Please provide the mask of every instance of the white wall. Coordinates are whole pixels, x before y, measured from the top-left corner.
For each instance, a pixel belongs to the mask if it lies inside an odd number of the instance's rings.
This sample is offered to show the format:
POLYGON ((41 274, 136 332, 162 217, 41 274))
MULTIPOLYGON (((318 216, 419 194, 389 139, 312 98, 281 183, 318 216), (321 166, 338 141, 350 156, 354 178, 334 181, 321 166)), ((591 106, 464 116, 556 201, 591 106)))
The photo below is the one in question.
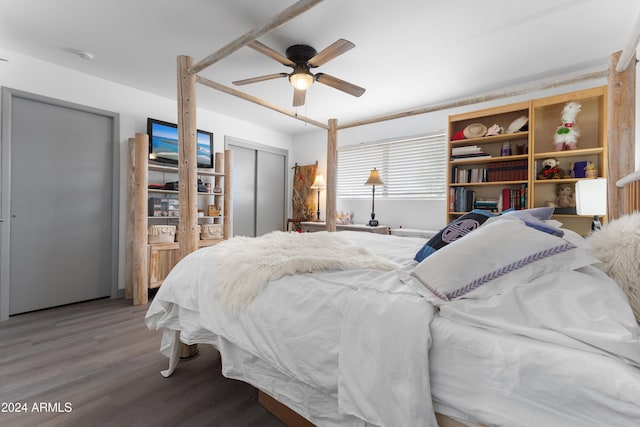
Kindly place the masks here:
MULTIPOLYGON (((127 140, 138 132, 146 132, 146 118, 151 117, 175 123, 177 119, 177 107, 175 101, 75 71, 0 48, 0 57, 9 58, 10 62, 0 62, 0 85, 6 87, 113 112, 119 113, 120 117, 119 139, 120 143, 120 200, 119 261, 118 284, 119 289, 124 289, 125 243, 125 227, 127 164, 127 140)), ((240 139, 284 149, 291 152, 292 144, 292 136, 209 111, 198 110, 197 127, 214 133, 215 151, 224 151, 224 135, 240 139)))
MULTIPOLYGON (((605 79, 597 79, 542 91, 540 90, 529 92, 523 95, 415 116, 369 125, 341 130, 338 131, 338 146, 352 145, 367 142, 387 140, 391 138, 397 138, 445 132, 449 115, 472 111, 515 102, 559 94, 608 84, 605 79)), ((443 227, 446 221, 446 210, 445 201, 391 200, 383 200, 376 198, 375 209, 377 218, 382 223, 395 227, 399 227, 437 230, 443 227)), ((293 158, 300 164, 309 164, 318 160, 320 173, 326 174, 326 149, 327 133, 323 129, 294 136, 293 145, 293 158)), ((370 217, 371 203, 370 199, 337 199, 337 211, 354 212, 356 223, 365 223, 370 217)), ((640 132, 636 130, 636 165, 640 165, 640 152, 638 141, 640 137, 640 132)), ((325 195, 321 192, 321 217, 325 219, 325 195)), ((532 85, 530 82, 529 86, 515 87, 509 90, 523 89, 532 85)), ((637 99, 640 99, 640 84, 638 89, 637 99)), ((367 179, 363 176, 363 183, 367 179)))

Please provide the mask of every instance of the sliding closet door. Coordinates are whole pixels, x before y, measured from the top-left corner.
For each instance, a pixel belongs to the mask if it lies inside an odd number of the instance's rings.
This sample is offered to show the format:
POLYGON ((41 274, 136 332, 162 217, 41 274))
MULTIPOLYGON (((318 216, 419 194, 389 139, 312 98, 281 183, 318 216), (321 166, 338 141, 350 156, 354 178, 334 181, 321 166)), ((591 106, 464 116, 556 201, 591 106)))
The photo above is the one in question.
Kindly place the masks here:
POLYGON ((256 195, 258 210, 258 214, 256 217, 256 235, 260 236, 275 230, 284 230, 285 211, 286 171, 286 160, 285 156, 274 153, 262 151, 257 151, 257 190, 256 195))
POLYGON ((232 167, 233 175, 232 187, 233 201, 233 234, 236 236, 243 236, 256 237, 256 203, 255 199, 256 189, 256 181, 255 177, 256 163, 256 154, 255 150, 239 146, 234 144, 227 147, 233 151, 233 163, 232 167))
POLYGON ((284 230, 286 221, 287 168, 288 160, 286 151, 281 149, 225 137, 225 148, 233 151, 233 162, 232 166, 233 174, 232 190, 233 194, 233 236, 243 236, 256 237, 277 230, 284 230))

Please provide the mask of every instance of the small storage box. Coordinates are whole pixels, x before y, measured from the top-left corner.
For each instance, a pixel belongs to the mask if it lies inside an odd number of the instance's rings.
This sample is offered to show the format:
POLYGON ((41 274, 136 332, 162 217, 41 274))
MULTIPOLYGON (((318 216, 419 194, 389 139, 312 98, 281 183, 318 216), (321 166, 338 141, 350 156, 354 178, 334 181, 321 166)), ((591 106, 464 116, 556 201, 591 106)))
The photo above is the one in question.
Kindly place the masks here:
POLYGON ((148 228, 148 239, 149 243, 164 243, 173 242, 175 238, 176 231, 176 227, 172 225, 150 225, 148 228))
POLYGON ((201 231, 201 239, 204 240, 223 239, 223 224, 203 224, 201 231))
POLYGON ((217 206, 213 205, 208 205, 207 208, 208 208, 207 210, 208 216, 219 216, 220 214, 220 210, 217 206))
POLYGON ((178 199, 172 198, 168 198, 150 197, 148 201, 148 208, 149 216, 160 217, 178 217, 179 213, 179 208, 178 199))

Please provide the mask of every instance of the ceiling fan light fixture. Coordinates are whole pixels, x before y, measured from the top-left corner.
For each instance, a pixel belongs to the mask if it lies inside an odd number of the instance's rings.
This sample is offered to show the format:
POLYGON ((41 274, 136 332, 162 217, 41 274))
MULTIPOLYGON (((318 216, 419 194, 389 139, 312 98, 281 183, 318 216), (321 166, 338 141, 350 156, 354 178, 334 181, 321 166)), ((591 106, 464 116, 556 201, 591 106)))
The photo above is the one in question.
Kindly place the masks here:
POLYGON ((336 89, 353 96, 359 97, 364 93, 365 89, 348 82, 327 74, 310 72, 310 70, 320 66, 341 55, 356 46, 345 39, 339 39, 318 53, 313 47, 302 44, 290 45, 286 50, 286 56, 281 54, 256 40, 251 41, 247 46, 284 65, 293 69, 291 73, 280 72, 251 78, 233 81, 233 85, 242 85, 286 77, 294 88, 293 100, 292 104, 295 108, 304 105, 307 90, 316 81, 321 84, 336 89))
POLYGON ((314 78, 310 73, 302 71, 296 71, 289 76, 289 81, 296 89, 301 90, 306 90, 313 84, 314 78))

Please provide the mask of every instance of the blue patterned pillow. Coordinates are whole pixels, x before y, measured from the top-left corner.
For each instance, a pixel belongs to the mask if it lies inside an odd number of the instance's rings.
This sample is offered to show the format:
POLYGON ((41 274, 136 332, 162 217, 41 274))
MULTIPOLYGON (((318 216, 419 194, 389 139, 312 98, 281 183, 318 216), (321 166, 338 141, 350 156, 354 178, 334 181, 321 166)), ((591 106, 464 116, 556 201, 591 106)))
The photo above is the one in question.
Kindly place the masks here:
POLYGON ((430 239, 415 255, 414 260, 420 262, 429 256, 450 243, 466 235, 480 227, 487 219, 498 216, 488 211, 476 209, 451 222, 446 226, 437 234, 430 239))

